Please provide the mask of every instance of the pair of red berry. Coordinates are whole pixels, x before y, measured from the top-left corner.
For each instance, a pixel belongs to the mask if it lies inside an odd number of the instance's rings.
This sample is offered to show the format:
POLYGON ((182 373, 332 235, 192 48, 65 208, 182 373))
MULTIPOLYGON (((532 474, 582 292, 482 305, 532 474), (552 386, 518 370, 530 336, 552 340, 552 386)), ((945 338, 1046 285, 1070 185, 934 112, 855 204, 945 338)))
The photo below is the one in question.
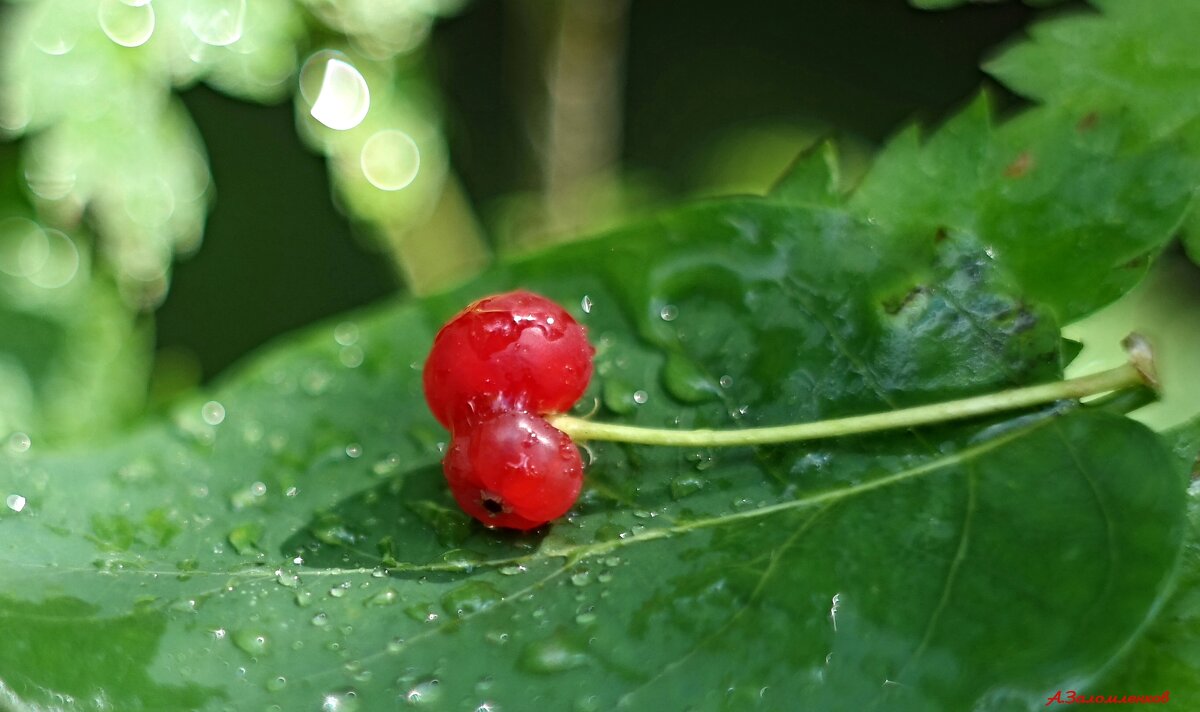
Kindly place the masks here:
POLYGON ((448 322, 436 336, 423 373, 426 399, 433 414, 453 435, 442 466, 453 495, 465 511, 489 526, 529 530, 565 514, 577 499, 582 485, 581 455, 570 437, 550 425, 543 416, 568 411, 582 395, 591 379, 593 350, 584 330, 562 307, 543 297, 526 291, 516 291, 476 301, 448 322))

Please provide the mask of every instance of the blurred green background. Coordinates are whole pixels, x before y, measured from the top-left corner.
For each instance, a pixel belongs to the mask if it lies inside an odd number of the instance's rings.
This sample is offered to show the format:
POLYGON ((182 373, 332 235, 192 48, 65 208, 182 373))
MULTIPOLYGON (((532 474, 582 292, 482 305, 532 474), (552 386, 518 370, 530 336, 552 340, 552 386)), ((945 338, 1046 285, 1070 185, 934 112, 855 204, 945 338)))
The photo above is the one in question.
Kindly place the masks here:
MULTIPOLYGON (((1079 7, 1037 11, 1016 3, 987 3, 941 13, 918 11, 897 0, 774 2, 734 8, 723 2, 367 0, 196 0, 163 6, 113 0, 30 0, 0 5, 0 435, 19 431, 60 443, 109 433, 222 372, 241 357, 283 332, 396 293, 428 293, 466 278, 506 251, 530 249, 603 227, 684 197, 764 191, 800 151, 822 137, 836 136, 852 170, 863 170, 875 148, 907 121, 934 122, 989 85, 1003 110, 1019 109, 1019 101, 985 80, 979 61, 1038 17, 1079 7)), ((1071 330, 1071 336, 1106 346, 1135 323, 1169 346, 1200 331, 1179 321, 1199 302, 1195 267, 1173 250, 1147 285, 1115 308, 1071 330)), ((1163 365, 1184 375, 1185 386, 1149 413, 1163 425, 1182 419, 1199 396, 1185 366, 1163 365)), ((1074 368, 1090 370, 1122 356, 1099 347, 1085 351, 1074 368)))
MULTIPOLYGON (((1033 15, 1018 5, 982 7, 945 15, 924 13, 891 1, 863 0, 841 3, 773 3, 769 13, 731 12, 727 3, 632 3, 625 21, 620 161, 625 186, 602 185, 600 202, 622 187, 633 194, 611 209, 636 209, 698 193, 762 192, 814 137, 833 131, 866 145, 878 143, 909 118, 934 118, 955 107, 983 81, 978 59, 1033 15)), ((177 267, 171 293, 158 313, 159 345, 194 352, 208 377, 272 335, 378 297, 402 285, 352 237, 348 222, 333 209, 322 163, 294 137, 290 109, 253 107, 199 86, 183 95, 209 150, 218 194, 201 253, 177 267), (209 287, 221 283, 218 300, 209 287), (241 316, 230 324, 230 309, 241 316)), ((552 2, 476 3, 434 26, 424 60, 440 95, 452 165, 492 245, 518 231, 522 198, 534 201, 541 186, 539 137, 533 125, 541 119, 539 83, 545 72, 544 50, 552 2)), ((591 220, 608 221, 601 204, 591 220)))

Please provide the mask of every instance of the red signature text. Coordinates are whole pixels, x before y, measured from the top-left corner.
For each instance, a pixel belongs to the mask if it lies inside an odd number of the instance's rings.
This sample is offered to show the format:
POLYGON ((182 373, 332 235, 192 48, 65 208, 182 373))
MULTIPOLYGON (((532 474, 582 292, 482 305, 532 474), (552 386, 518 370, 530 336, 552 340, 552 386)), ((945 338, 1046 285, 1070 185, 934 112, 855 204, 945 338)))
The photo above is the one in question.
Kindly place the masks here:
POLYGON ((1081 695, 1073 690, 1064 691, 1060 690, 1048 698, 1046 706, 1053 704, 1163 704, 1169 701, 1169 691, 1165 691, 1159 695, 1081 695))

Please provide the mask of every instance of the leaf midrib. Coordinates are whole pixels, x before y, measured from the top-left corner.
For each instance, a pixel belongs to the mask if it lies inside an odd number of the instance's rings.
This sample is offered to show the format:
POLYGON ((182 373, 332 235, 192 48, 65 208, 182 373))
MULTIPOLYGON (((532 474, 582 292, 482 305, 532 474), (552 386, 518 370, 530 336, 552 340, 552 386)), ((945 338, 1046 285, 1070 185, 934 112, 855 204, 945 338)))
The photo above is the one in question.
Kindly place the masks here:
MULTIPOLYGON (((339 576, 359 574, 371 575, 381 569, 390 573, 472 572, 477 569, 536 563, 544 559, 561 558, 573 562, 635 544, 732 524, 793 510, 840 501, 971 461, 1032 433, 1063 417, 1062 411, 1047 412, 1043 417, 967 448, 882 477, 770 505, 693 520, 672 526, 649 529, 625 538, 617 538, 586 544, 567 544, 556 547, 543 547, 529 554, 481 561, 466 561, 407 563, 389 567, 323 568, 298 568, 295 572, 308 576, 339 576)), ((63 566, 56 563, 0 559, 0 566, 30 569, 51 569, 61 573, 89 573, 111 577, 130 575, 154 577, 169 575, 240 577, 267 579, 273 577, 277 568, 269 564, 238 570, 194 570, 182 572, 177 569, 125 569, 101 572, 90 566, 63 566)))

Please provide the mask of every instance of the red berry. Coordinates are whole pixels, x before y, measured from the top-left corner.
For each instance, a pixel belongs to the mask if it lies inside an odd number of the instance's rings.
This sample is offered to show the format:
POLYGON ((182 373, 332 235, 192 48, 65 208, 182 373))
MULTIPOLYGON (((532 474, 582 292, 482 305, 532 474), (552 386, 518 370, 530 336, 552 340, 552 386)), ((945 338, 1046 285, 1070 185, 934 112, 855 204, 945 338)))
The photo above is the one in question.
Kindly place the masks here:
POLYGON ((579 452, 570 438, 537 415, 515 412, 498 415, 469 429, 455 432, 451 446, 443 462, 444 471, 452 491, 463 510, 486 525, 522 530, 533 529, 566 513, 578 498, 582 484, 582 464, 579 452))
POLYGON ((476 301, 448 322, 437 335, 423 372, 425 393, 430 409, 438 420, 451 431, 461 430, 499 413, 520 411, 544 414, 565 412, 581 397, 591 377, 594 350, 588 342, 585 329, 560 306, 542 296, 525 291, 516 291, 476 301))

